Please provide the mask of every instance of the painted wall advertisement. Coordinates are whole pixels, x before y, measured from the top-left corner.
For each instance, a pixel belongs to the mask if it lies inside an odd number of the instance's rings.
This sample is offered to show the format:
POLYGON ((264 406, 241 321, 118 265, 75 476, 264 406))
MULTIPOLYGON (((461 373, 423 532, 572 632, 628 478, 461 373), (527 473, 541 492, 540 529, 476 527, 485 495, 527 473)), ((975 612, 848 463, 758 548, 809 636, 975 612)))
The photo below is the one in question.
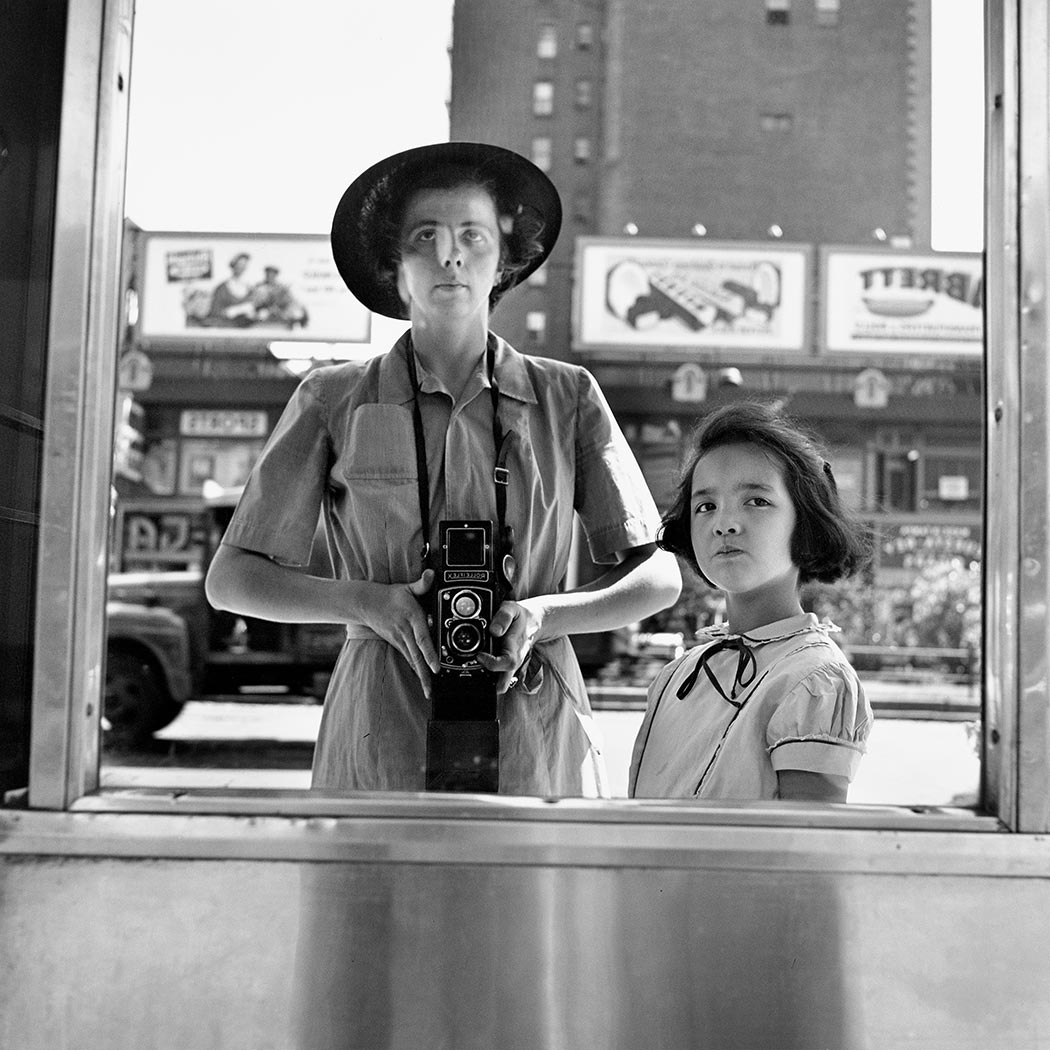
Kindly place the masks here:
POLYGON ((244 341, 276 340, 342 342, 368 342, 370 330, 370 313, 347 289, 334 266, 328 237, 233 234, 149 234, 146 238, 140 298, 139 336, 142 340, 165 339, 244 341))
POLYGON ((981 354, 983 343, 983 266, 980 254, 914 253, 892 249, 863 251, 825 247, 822 252, 823 294, 823 349, 830 352, 981 354))
POLYGON ((800 352, 806 348, 807 280, 810 268, 810 248, 806 245, 729 244, 631 238, 578 238, 576 259, 575 348, 701 347, 800 352))

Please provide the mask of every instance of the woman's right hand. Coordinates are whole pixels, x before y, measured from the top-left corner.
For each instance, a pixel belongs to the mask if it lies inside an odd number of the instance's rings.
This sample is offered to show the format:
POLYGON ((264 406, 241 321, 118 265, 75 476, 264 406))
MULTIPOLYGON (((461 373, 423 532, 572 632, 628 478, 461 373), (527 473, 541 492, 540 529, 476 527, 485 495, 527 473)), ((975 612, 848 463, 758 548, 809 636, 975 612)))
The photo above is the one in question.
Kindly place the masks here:
POLYGON ((424 610, 419 599, 430 590, 434 575, 433 570, 426 569, 419 579, 409 584, 388 584, 360 581, 355 585, 359 590, 359 611, 357 618, 401 653, 418 676, 425 695, 429 698, 431 690, 431 676, 439 671, 438 657, 424 610))

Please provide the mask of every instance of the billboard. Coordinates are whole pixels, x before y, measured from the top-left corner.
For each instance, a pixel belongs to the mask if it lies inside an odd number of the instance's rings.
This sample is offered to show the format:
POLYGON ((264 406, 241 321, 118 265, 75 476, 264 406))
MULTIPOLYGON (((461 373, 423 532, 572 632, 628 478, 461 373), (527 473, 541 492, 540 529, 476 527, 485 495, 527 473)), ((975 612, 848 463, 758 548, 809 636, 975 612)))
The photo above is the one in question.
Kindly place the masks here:
POLYGON ((139 340, 147 344, 150 340, 225 341, 259 342, 273 340, 341 342, 368 342, 370 335, 370 312, 351 295, 337 272, 327 236, 171 233, 145 234, 140 289, 139 340))
POLYGON ((578 237, 575 268, 574 341, 575 349, 714 348, 802 353, 806 349, 808 286, 811 252, 809 245, 680 241, 661 239, 578 237))
POLYGON ((869 355, 882 353, 933 354, 980 354, 983 347, 983 267, 980 253, 909 252, 896 249, 866 249, 826 247, 821 250, 822 290, 822 348, 829 352, 855 351, 869 355))

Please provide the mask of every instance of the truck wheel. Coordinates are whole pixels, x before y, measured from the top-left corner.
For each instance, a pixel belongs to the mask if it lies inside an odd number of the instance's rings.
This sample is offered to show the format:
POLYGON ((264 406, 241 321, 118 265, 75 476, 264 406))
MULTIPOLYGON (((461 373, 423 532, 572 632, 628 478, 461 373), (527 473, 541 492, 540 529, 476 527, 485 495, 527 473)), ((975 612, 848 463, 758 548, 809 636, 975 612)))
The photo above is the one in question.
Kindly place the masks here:
POLYGON ((154 732, 168 725, 179 714, 182 704, 172 700, 161 675, 154 664, 147 657, 125 650, 110 650, 107 654, 104 711, 109 728, 106 735, 108 741, 131 744, 147 742, 154 732))

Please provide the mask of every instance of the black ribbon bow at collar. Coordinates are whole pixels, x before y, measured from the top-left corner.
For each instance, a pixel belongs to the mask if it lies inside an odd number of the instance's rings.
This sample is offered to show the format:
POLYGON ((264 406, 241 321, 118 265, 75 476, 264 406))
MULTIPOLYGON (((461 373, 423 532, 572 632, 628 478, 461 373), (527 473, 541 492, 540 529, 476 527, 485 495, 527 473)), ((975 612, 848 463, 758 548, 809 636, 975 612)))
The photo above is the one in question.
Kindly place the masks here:
POLYGON ((720 695, 729 703, 735 707, 742 706, 735 699, 740 689, 746 688, 754 682, 757 672, 757 662, 753 651, 741 636, 724 638, 706 648, 690 673, 677 690, 676 696, 683 700, 693 689, 701 669, 705 672, 711 683, 720 695), (728 695, 709 666, 710 659, 718 653, 727 650, 736 650, 739 655, 732 686, 728 695))

